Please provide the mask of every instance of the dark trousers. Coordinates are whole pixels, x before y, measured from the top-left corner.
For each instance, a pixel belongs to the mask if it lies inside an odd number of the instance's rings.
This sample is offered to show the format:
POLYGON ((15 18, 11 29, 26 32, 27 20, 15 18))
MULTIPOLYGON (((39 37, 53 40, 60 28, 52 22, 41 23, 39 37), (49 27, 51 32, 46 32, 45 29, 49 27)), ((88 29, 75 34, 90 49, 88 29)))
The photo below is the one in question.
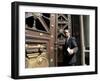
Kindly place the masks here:
POLYGON ((76 65, 76 61, 72 61, 72 57, 64 56, 63 59, 63 65, 66 66, 75 66, 76 65))

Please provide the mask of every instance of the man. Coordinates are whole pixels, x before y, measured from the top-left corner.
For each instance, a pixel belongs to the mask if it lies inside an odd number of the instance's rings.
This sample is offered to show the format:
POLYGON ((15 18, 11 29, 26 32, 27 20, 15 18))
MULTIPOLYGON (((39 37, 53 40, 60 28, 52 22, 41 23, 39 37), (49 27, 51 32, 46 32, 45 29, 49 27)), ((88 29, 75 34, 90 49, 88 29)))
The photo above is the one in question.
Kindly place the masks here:
POLYGON ((64 30, 64 31, 66 39, 65 40, 64 51, 64 55, 63 59, 64 63, 64 66, 72 66, 76 65, 76 54, 78 50, 78 48, 76 40, 73 36, 72 38, 70 31, 67 29, 64 30))

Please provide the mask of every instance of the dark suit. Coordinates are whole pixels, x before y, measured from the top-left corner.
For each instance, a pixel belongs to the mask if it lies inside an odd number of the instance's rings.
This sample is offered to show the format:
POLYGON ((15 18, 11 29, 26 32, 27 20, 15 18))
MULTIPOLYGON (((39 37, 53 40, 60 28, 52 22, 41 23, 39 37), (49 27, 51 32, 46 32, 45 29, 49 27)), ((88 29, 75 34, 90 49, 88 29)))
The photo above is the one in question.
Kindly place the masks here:
POLYGON ((76 53, 78 49, 76 39, 74 37, 70 37, 68 40, 66 37, 64 48, 63 48, 64 50, 63 53, 64 51, 63 55, 64 53, 63 57, 64 55, 63 60, 65 66, 74 65, 76 64, 76 53), (71 56, 68 51, 67 52, 68 46, 70 49, 74 49, 74 52, 71 56))

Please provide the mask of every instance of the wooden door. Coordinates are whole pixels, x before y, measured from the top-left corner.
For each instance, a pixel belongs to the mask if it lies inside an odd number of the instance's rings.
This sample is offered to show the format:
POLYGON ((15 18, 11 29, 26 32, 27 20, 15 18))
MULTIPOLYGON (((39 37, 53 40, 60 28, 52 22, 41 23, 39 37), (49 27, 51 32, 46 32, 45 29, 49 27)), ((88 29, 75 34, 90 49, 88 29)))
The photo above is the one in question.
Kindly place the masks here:
POLYGON ((25 29, 25 49, 26 53, 25 60, 25 67, 28 68, 42 67, 46 67, 55 66, 55 60, 54 51, 55 31, 54 33, 55 27, 55 16, 54 14, 44 13, 30 12, 26 12, 25 15, 26 18, 25 19, 26 26, 25 29))
POLYGON ((55 44, 56 50, 56 66, 63 66, 63 48, 65 41, 64 29, 68 28, 66 29, 72 30, 71 25, 71 15, 65 14, 56 14, 56 40, 55 44))

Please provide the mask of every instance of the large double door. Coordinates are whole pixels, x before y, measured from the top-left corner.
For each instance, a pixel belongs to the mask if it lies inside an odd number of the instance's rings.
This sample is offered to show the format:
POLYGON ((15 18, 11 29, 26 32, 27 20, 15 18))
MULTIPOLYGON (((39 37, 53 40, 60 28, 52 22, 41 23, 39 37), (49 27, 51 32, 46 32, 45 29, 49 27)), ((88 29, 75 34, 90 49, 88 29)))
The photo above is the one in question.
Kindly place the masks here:
POLYGON ((25 34, 26 42, 25 40, 26 47, 25 45, 26 53, 26 57, 25 62, 26 68, 43 67, 48 67, 59 66, 63 66, 63 46, 65 42, 64 28, 65 30, 66 28, 70 30, 71 30, 73 35, 75 32, 77 33, 78 31, 72 31, 72 29, 73 28, 71 20, 72 20, 72 19, 71 15, 65 14, 46 13, 40 13, 26 12, 25 15, 26 18, 25 19, 26 26, 25 29, 25 34))

